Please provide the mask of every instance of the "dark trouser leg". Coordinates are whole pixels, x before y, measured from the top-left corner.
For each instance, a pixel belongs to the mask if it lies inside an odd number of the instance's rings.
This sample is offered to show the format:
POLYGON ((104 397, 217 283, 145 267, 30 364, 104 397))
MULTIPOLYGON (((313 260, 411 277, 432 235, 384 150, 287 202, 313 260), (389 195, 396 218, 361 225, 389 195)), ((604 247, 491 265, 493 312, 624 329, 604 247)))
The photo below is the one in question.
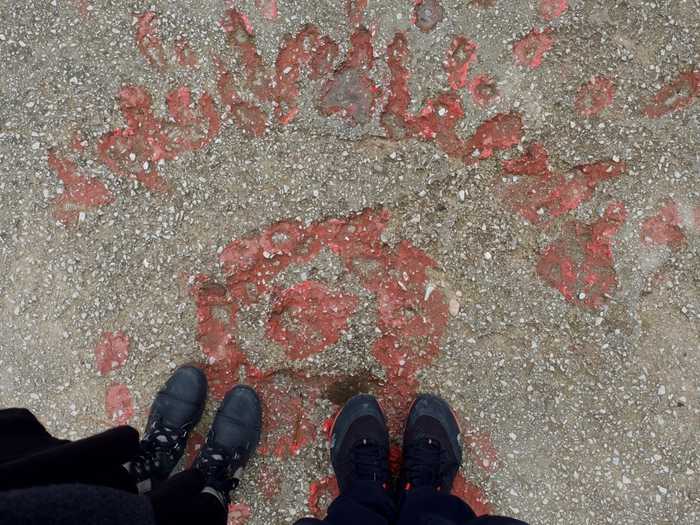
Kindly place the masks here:
POLYGON ((329 508, 327 517, 323 520, 308 518, 298 521, 296 525, 391 525, 395 517, 395 506, 391 497, 379 484, 372 482, 356 482, 354 486, 338 497, 329 508))
POLYGON ((404 496, 400 510, 397 525, 526 525, 525 523, 511 518, 488 516, 477 518, 472 510, 464 501, 453 495, 438 492, 430 488, 420 488, 408 492, 404 496))
POLYGON ((149 495, 156 519, 157 525, 190 525, 194 524, 209 525, 226 525, 228 511, 215 495, 201 492, 205 484, 204 476, 198 470, 189 469, 168 479, 162 486, 149 495))
POLYGON ((139 450, 139 435, 135 429, 128 427, 118 427, 78 441, 72 442, 52 437, 35 417, 26 409, 0 409, 0 490, 7 490, 66 483, 79 483, 104 486, 136 493, 136 487, 133 479, 121 465, 135 456, 139 450))

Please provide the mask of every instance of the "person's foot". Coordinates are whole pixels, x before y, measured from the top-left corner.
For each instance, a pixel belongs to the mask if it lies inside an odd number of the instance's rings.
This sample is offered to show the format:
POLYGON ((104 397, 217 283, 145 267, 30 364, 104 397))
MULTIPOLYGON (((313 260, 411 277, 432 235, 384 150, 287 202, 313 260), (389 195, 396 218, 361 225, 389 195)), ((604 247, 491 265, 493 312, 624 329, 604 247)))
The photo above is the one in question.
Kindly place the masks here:
POLYGON ((357 481, 373 481, 379 483, 386 489, 389 479, 389 436, 385 418, 378 403, 373 396, 361 394, 354 397, 347 402, 335 420, 331 433, 331 460, 341 493, 347 490, 357 481))
POLYGON ((150 480, 151 487, 167 479, 184 453, 189 434, 199 421, 203 413, 207 395, 207 378, 201 370, 193 366, 184 366, 176 370, 156 396, 151 408, 145 432, 141 442, 141 454, 129 464, 129 470, 139 483, 150 480))
POLYGON ((404 434, 403 449, 403 464, 400 477, 400 488, 407 491, 415 488, 428 487, 444 492, 451 492, 453 482, 462 462, 462 451, 459 439, 459 428, 455 418, 447 402, 436 396, 425 394, 418 397, 414 403, 409 414, 404 434))
MULTIPOLYGON (((248 386, 238 385, 227 393, 218 410, 207 437, 206 442, 195 461, 193 467, 201 471, 205 477, 205 491, 214 494, 225 507, 230 501, 230 491, 238 486, 242 471, 259 443, 262 423, 262 410, 260 401, 255 391, 248 386)), ((278 407, 280 411, 285 407, 278 407)))

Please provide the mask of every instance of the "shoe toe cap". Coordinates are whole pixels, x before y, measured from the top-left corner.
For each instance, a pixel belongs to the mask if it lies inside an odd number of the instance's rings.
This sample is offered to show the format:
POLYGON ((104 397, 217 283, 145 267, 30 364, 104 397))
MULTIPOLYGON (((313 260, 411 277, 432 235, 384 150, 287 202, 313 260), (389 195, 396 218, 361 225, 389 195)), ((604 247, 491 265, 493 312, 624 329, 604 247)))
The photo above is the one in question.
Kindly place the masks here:
POLYGON ((183 366, 177 370, 168 381, 164 390, 170 396, 185 402, 196 404, 200 404, 206 399, 207 391, 207 381, 204 372, 199 368, 192 366, 183 366))

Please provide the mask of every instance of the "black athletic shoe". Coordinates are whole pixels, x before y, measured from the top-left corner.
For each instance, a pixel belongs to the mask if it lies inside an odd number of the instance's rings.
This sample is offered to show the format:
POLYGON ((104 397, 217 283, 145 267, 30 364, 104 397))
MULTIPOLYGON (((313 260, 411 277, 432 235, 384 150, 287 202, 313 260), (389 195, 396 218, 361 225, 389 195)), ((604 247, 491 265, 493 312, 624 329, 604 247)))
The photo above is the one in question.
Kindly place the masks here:
MULTIPOLYGON (((215 494, 225 507, 230 501, 229 493, 238 486, 242 471, 259 443, 262 423, 262 410, 259 398, 254 390, 247 386, 237 385, 227 393, 218 410, 207 437, 206 442, 194 463, 194 467, 204 473, 206 480, 205 491, 215 494)), ((280 411, 286 407, 278 407, 280 411)))
POLYGON ((376 481, 386 489, 389 481, 389 436, 385 418, 378 403, 374 397, 362 394, 354 397, 347 402, 335 420, 331 435, 331 460, 341 493, 350 488, 355 481, 376 481))
POLYGON ((200 369, 193 366, 184 366, 176 370, 156 396, 151 408, 145 432, 141 442, 141 454, 129 464, 130 471, 139 483, 150 479, 152 487, 167 479, 183 455, 189 434, 202 417, 207 395, 207 378, 200 369))
POLYGON ((403 447, 403 463, 400 479, 400 489, 407 490, 420 487, 431 487, 438 491, 451 492, 453 482, 462 462, 462 451, 459 439, 459 428, 455 418, 447 402, 438 397, 426 394, 418 397, 411 408, 405 429, 403 447))

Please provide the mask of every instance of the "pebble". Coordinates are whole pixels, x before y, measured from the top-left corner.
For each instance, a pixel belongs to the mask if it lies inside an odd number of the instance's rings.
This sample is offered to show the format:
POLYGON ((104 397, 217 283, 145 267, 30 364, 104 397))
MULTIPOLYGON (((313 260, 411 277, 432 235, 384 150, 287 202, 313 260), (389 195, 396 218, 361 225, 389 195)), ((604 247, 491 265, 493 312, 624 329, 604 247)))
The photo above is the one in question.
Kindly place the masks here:
POLYGON ((453 316, 457 316, 459 313, 460 309, 460 305, 458 301, 452 298, 449 302, 449 313, 453 316))

